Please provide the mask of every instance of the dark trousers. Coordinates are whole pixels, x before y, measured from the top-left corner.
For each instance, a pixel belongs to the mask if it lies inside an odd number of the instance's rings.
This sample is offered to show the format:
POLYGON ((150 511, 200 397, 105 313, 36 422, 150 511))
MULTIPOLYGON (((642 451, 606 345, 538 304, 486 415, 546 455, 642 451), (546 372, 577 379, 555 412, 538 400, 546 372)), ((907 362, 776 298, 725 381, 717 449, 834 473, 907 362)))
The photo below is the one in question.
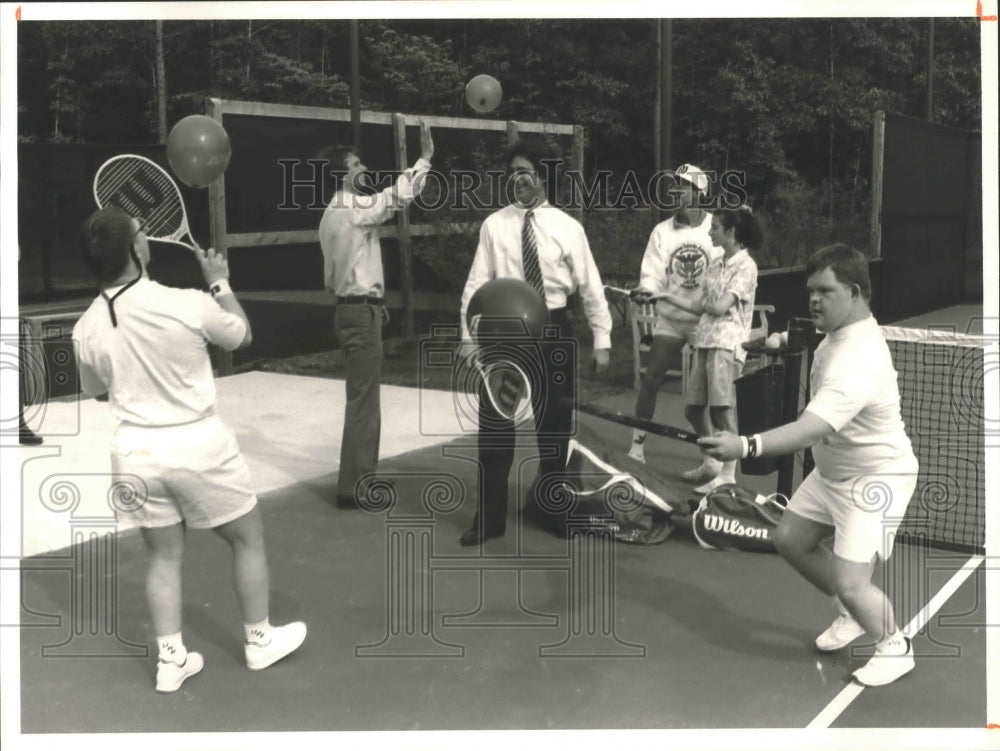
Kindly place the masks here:
MULTIPOLYGON (((551 326, 549 332, 558 334, 524 347, 535 352, 539 367, 532 369, 533 402, 539 461, 538 473, 529 489, 517 488, 518 496, 527 489, 527 506, 534 504, 536 494, 543 494, 565 473, 568 445, 574 426, 573 414, 576 395, 576 373, 577 355, 575 343, 571 339, 566 309, 550 310, 551 326)), ((478 459, 480 466, 480 488, 475 524, 490 534, 500 534, 505 531, 508 506, 508 480, 513 463, 516 439, 515 424, 498 415, 481 385, 479 399, 478 459)))
POLYGON ((337 304, 334 315, 335 333, 344 353, 346 380, 346 403, 341 446, 337 493, 341 496, 354 496, 357 482, 366 475, 375 472, 379 455, 381 415, 380 408, 380 388, 383 354, 382 329, 385 318, 383 306, 364 304, 337 304))

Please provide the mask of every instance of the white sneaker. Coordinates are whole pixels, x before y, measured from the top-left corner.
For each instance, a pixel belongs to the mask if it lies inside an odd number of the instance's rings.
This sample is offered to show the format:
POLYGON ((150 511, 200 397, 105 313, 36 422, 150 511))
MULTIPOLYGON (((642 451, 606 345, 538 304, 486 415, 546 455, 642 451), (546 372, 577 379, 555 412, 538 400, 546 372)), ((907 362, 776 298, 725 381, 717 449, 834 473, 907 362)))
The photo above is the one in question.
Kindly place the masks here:
POLYGON ((702 495, 710 493, 716 488, 722 485, 734 483, 734 479, 720 477, 716 477, 704 484, 693 488, 694 492, 702 495))
POLYGON ((195 675, 203 669, 204 661, 201 653, 189 651, 184 662, 180 664, 160 659, 157 668, 156 691, 162 693, 169 693, 177 691, 188 677, 195 675))
POLYGON ((829 627, 816 638, 815 643, 817 649, 826 652, 838 650, 846 646, 865 633, 863 628, 848 614, 840 614, 829 627))
POLYGON ((283 626, 271 628, 268 643, 261 643, 257 641, 246 641, 245 646, 245 653, 248 669, 253 670, 263 670, 296 650, 303 642, 306 636, 307 628, 303 622, 294 622, 283 626))
POLYGON ((644 443, 637 443, 633 442, 628 453, 629 458, 643 464, 645 463, 644 448, 644 443))
POLYGON ((906 652, 902 654, 888 654, 877 651, 864 666, 853 673, 856 680, 863 685, 870 687, 884 686, 896 680, 914 669, 915 665, 911 639, 904 637, 906 644, 906 652))
POLYGON ((682 473, 682 478, 690 482, 702 483, 714 480, 719 474, 720 468, 716 468, 708 464, 704 463, 693 469, 682 473))

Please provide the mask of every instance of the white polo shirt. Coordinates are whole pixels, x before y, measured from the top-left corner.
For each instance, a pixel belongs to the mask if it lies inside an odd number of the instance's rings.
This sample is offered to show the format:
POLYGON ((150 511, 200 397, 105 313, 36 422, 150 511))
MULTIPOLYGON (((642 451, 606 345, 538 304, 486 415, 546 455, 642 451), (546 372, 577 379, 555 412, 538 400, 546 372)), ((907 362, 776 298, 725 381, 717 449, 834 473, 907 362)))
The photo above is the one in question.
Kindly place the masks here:
MULTIPOLYGON (((246 325, 240 317, 224 310, 207 293, 192 289, 174 289, 143 278, 113 301, 119 326, 113 327, 107 300, 98 296, 73 329, 82 387, 85 394, 92 395, 108 392, 111 411, 119 421, 144 426, 165 426, 193 422, 214 412, 216 392, 207 344, 211 343, 231 351, 241 345, 246 333, 246 325)), ((122 288, 116 287, 105 291, 110 299, 122 288)))
POLYGON ((830 480, 840 480, 877 472, 890 463, 914 455, 902 421, 897 376, 888 346, 875 317, 870 317, 828 334, 817 348, 810 375, 811 399, 806 409, 832 426, 836 431, 812 448, 817 471, 830 480))

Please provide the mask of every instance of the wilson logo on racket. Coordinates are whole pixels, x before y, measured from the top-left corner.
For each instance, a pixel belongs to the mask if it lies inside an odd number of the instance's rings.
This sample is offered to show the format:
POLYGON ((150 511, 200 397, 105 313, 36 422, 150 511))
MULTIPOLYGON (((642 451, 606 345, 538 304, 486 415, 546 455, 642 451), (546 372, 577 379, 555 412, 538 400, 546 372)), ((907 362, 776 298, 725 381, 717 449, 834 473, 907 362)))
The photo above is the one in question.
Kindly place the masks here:
POLYGON ((176 183, 164 169, 154 162, 142 156, 131 154, 122 154, 107 160, 98 170, 95 176, 93 190, 95 200, 99 208, 114 206, 121 208, 131 216, 146 221, 146 237, 152 240, 179 244, 193 251, 198 247, 191 234, 182 195, 176 183))

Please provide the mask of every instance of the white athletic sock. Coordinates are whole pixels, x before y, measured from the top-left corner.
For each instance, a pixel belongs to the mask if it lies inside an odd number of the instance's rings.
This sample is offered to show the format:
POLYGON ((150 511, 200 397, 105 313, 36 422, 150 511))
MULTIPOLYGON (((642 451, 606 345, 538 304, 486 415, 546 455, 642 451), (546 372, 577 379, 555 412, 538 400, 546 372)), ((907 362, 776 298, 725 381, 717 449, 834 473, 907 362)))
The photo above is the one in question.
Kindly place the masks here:
POLYGON ((840 599, 838 595, 834 594, 831 598, 840 615, 846 616, 850 616, 849 611, 844 604, 840 599))
POLYGON ((888 635, 876 645, 876 652, 881 654, 900 655, 905 654, 907 650, 907 646, 906 639, 897 628, 893 633, 888 635))
POLYGON ((646 439, 646 432, 638 429, 634 429, 633 432, 632 443, 642 445, 646 439))
POLYGON ((270 638, 270 634, 272 627, 268 617, 258 623, 252 624, 244 624, 245 631, 245 635, 247 643, 257 643, 263 645, 269 644, 270 638))
POLYGON ((181 631, 177 633, 157 636, 157 641, 159 653, 158 658, 166 662, 171 662, 181 665, 185 662, 187 655, 187 651, 183 641, 181 631))
POLYGON ((728 461, 722 462, 718 477, 725 483, 735 483, 736 461, 728 461))

